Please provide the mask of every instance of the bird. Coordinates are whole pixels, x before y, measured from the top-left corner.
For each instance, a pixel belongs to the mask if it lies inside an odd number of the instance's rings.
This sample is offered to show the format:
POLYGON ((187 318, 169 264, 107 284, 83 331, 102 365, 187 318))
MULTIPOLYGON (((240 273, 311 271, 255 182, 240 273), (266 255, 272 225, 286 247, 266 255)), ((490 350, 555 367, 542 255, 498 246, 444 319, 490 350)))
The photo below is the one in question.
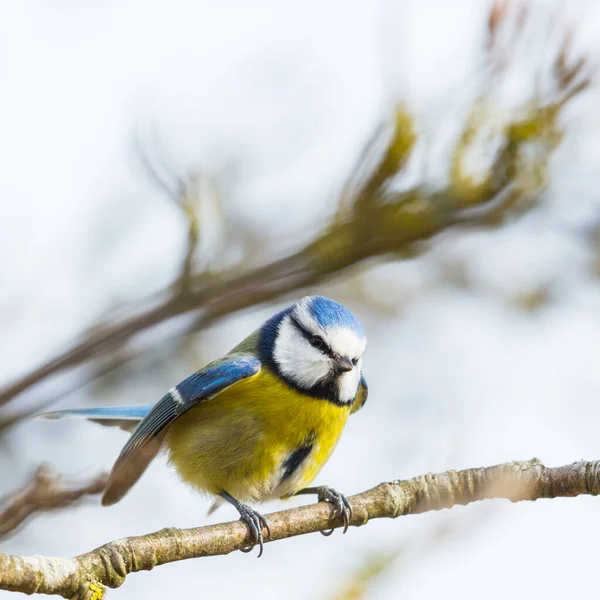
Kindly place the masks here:
MULTIPOLYGON (((243 550, 249 551, 258 544, 262 555, 264 542, 271 534, 267 520, 249 504, 275 499, 284 499, 303 494, 316 494, 318 499, 332 504, 332 518, 343 520, 345 534, 352 518, 351 506, 345 496, 330 486, 310 486, 332 454, 350 415, 361 409, 367 400, 368 387, 361 367, 367 341, 363 328, 353 313, 338 302, 322 296, 306 296, 270 318, 223 357, 208 364, 173 387, 155 404, 65 409, 42 414, 44 418, 81 417, 106 425, 115 425, 132 432, 113 466, 102 495, 102 504, 108 506, 120 501, 141 476, 162 448, 166 451, 167 459, 184 482, 215 499, 212 509, 226 502, 234 506, 249 530, 251 545, 243 550)), ((321 533, 331 535, 333 529, 321 533)))

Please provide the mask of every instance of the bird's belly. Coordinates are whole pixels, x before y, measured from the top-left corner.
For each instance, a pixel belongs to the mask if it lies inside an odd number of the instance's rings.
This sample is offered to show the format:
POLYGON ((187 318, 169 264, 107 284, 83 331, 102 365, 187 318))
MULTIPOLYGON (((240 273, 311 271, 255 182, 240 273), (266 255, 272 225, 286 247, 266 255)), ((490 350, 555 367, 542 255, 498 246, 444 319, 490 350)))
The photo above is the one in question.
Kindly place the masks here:
POLYGON ((169 429, 165 440, 170 460, 183 480, 202 491, 214 494, 225 491, 240 500, 253 502, 290 495, 309 484, 317 475, 332 453, 345 425, 349 412, 349 407, 341 407, 325 400, 308 397, 290 388, 268 373, 261 372, 257 377, 236 384, 215 398, 199 404, 174 422, 169 429))

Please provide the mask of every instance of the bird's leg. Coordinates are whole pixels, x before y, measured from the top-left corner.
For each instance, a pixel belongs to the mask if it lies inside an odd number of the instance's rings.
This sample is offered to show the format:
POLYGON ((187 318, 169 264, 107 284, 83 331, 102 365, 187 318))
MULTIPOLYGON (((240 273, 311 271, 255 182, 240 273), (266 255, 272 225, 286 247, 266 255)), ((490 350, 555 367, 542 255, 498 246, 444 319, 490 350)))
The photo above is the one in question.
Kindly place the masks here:
POLYGON ((249 552, 258 544, 260 548, 258 558, 262 557, 263 549, 263 543, 264 539, 262 529, 264 527, 267 533, 267 539, 271 538, 271 532, 268 524, 265 518, 259 513, 247 505, 237 500, 226 492, 221 492, 219 495, 230 503, 236 508, 240 515, 240 520, 246 524, 250 530, 253 540, 253 544, 248 548, 242 549, 243 552, 249 552))
MULTIPOLYGON (((333 505, 333 518, 338 518, 343 517, 344 526, 343 533, 345 534, 349 527, 351 519, 353 515, 351 506, 345 496, 336 490, 327 486, 317 486, 302 489, 296 492, 295 495, 306 494, 317 494, 319 502, 327 502, 333 505)), ((327 537, 332 534, 334 530, 333 529, 320 532, 327 537)))

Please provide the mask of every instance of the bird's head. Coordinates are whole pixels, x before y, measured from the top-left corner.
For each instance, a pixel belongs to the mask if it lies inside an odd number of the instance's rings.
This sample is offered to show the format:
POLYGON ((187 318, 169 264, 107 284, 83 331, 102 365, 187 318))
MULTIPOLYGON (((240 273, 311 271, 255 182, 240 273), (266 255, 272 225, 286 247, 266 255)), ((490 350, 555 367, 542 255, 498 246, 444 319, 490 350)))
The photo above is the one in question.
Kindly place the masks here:
POLYGON ((354 315, 347 309, 333 300, 317 296, 308 296, 266 322, 261 329, 261 352, 266 360, 287 383, 310 395, 327 399, 339 404, 347 404, 352 402, 357 392, 361 377, 362 357, 367 341, 362 327, 354 315))

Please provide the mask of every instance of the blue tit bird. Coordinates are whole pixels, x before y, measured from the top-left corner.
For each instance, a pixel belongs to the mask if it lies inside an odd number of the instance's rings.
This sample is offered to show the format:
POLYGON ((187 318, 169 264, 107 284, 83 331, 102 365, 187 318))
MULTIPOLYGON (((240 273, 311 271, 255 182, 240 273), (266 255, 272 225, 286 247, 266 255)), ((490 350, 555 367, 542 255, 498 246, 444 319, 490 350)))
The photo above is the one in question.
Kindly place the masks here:
POLYGON ((351 414, 360 409, 367 399, 368 389, 362 371, 362 357, 367 343, 364 331, 356 317, 342 305, 326 297, 308 296, 275 315, 223 357, 210 363, 169 390, 157 404, 61 410, 43 415, 48 418, 75 416, 132 430, 132 434, 115 462, 102 496, 102 504, 108 506, 120 501, 163 447, 182 480, 200 491, 215 496, 217 504, 227 501, 233 505, 249 528, 254 545, 259 544, 262 555, 263 528, 271 535, 263 516, 247 504, 311 493, 333 505, 332 517, 343 518, 345 533, 351 517, 351 506, 342 494, 326 486, 309 487, 331 455, 351 414))

